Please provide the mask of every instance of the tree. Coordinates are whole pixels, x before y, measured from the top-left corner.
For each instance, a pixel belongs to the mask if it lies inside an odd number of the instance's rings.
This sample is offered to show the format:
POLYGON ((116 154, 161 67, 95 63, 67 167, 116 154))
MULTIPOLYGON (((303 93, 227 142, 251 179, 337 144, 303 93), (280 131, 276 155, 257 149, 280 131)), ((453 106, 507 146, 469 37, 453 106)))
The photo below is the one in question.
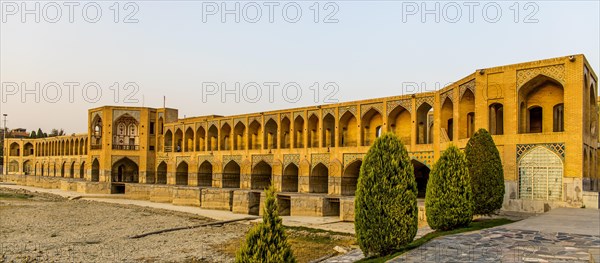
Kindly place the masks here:
POLYGON ((364 254, 371 256, 375 256, 388 254, 411 242, 415 237, 418 227, 417 186, 414 176, 414 171, 407 150, 400 140, 392 133, 388 133, 376 139, 365 156, 360 171, 355 200, 355 230, 358 243, 364 254))
POLYGON ((471 180, 471 185, 473 196, 474 214, 483 215, 489 215, 494 213, 502 207, 503 199, 505 191, 504 184, 503 168, 498 150, 490 134, 484 129, 479 129, 469 140, 465 149, 465 152, 468 164, 468 168, 471 180))
POLYGON ((288 243, 281 219, 278 215, 278 207, 275 195, 275 188, 272 186, 266 190, 266 197, 264 203, 262 222, 254 227, 247 233, 245 242, 237 252, 235 262, 297 262, 288 243))
POLYGON ((42 128, 38 128, 37 133, 36 133, 38 137, 39 138, 43 138, 45 133, 42 133, 44 132, 40 129, 42 128))
POLYGON ((36 132, 34 131, 32 131, 30 135, 30 138, 37 138, 36 132))
POLYGON ((450 230, 459 227, 468 225, 471 221, 473 216, 473 208, 470 178, 465 155, 455 145, 450 145, 442 154, 440 158, 434 165, 430 175, 427 187, 425 204, 427 221, 431 228, 437 230, 450 230))

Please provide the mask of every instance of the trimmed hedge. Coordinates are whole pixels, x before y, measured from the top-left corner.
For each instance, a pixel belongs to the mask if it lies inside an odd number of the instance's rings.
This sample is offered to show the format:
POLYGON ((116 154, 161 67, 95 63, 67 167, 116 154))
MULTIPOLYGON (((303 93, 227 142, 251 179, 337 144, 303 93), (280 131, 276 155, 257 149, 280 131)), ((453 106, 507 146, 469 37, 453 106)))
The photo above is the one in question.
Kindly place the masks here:
POLYGON ((392 133, 387 133, 376 139, 365 156, 360 171, 355 200, 355 228, 358 244, 365 255, 372 256, 387 255, 412 241, 416 234, 418 225, 417 188, 412 165, 406 149, 399 139, 392 133))
POLYGON ((245 242, 237 252, 235 262, 245 263, 250 262, 297 262, 288 243, 281 219, 278 215, 278 207, 275 195, 275 191, 273 185, 266 190, 266 198, 264 204, 263 217, 263 221, 254 227, 247 233, 245 242))
POLYGON ((469 140, 465 150, 471 181, 471 185, 473 194, 474 214, 483 215, 489 215, 494 213, 502 207, 503 199, 505 191, 504 182, 503 169, 499 153, 495 144, 490 134, 484 129, 479 129, 469 140))
POLYGON ((438 230, 448 230, 467 225, 471 222, 473 215, 472 195, 471 191, 470 178, 465 155, 455 145, 450 145, 442 154, 440 158, 434 165, 430 175, 427 187, 425 204, 428 225, 433 229, 438 230))

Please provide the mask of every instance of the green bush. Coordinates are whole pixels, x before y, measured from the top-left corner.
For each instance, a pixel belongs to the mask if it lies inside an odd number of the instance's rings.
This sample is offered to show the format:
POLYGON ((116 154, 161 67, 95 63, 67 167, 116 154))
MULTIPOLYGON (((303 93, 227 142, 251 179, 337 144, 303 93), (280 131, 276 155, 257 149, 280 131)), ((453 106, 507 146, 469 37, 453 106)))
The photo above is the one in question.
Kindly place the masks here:
POLYGON ((360 171, 355 200, 355 228, 358 244, 365 255, 372 256, 387 255, 412 241, 416 234, 418 225, 417 188, 414 176, 413 167, 405 147, 393 133, 388 133, 375 140, 364 158, 360 171))
POLYGON ((237 252, 235 262, 245 263, 250 262, 297 262, 288 243, 281 219, 278 215, 278 207, 273 186, 266 190, 266 191, 266 198, 264 204, 263 217, 263 221, 254 227, 247 233, 245 242, 237 252))
POLYGON ((469 140, 465 150, 468 166, 469 173, 471 178, 471 185, 473 196, 474 214, 483 215, 489 215, 494 213, 502 207, 503 199, 505 191, 504 184, 503 169, 499 153, 495 144, 490 134, 484 129, 479 129, 469 140))
POLYGON ((430 175, 427 187, 425 204, 427 221, 431 228, 437 230, 450 230, 459 227, 468 225, 471 221, 473 216, 473 209, 470 179, 465 155, 455 146, 451 144, 442 154, 440 158, 434 165, 430 175))

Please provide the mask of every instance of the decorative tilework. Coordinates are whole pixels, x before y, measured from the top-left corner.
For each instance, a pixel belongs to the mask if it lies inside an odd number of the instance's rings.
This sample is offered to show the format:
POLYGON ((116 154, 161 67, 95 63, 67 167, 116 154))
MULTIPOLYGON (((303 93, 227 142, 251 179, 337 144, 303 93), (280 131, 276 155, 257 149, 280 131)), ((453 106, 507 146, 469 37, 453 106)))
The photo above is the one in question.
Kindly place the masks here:
POLYGON ((233 161, 237 162, 238 165, 241 165, 242 163, 242 155, 225 155, 222 157, 223 161, 223 166, 226 166, 229 162, 233 160, 233 161))
POLYGON ((345 112, 350 111, 355 117, 357 114, 357 107, 354 105, 350 106, 348 106, 340 107, 338 108, 339 114, 340 119, 345 113, 345 112))
POLYGON ((417 109, 424 103, 425 103, 429 104, 432 108, 434 104, 434 98, 433 96, 429 96, 427 97, 421 97, 417 98, 416 102, 417 108, 417 109))
POLYGON ((440 101, 441 105, 443 105, 445 101, 446 98, 449 98, 453 104, 454 102, 455 104, 454 97, 454 91, 455 90, 451 89, 445 92, 440 95, 440 101))
POLYGON ((323 116, 327 116, 325 115, 330 114, 335 117, 335 108, 326 108, 322 110, 323 116))
POLYGON ((300 162, 300 155, 298 154, 284 154, 283 161, 283 166, 284 168, 288 166, 291 163, 295 164, 296 166, 300 167, 299 160, 300 162))
POLYGON ((319 111, 315 110, 312 110, 308 111, 308 118, 312 117, 312 115, 316 115, 314 116, 319 117, 319 111))
POLYGON ((517 71, 517 88, 519 88, 527 82, 532 79, 541 74, 555 79, 560 82, 564 84, 565 79, 565 68, 563 63, 558 65, 549 66, 520 70, 517 71))
POLYGON ((280 117, 281 117, 280 120, 282 120, 287 117, 288 119, 288 120, 292 121, 291 116, 291 114, 289 113, 282 113, 280 117))
POLYGON ((139 167, 139 156, 130 156, 116 155, 112 155, 111 158, 111 167, 117 162, 122 159, 125 158, 127 158, 131 160, 137 164, 139 167))
POLYGON ((566 150, 565 147, 564 143, 554 143, 550 144, 517 144, 516 148, 517 156, 517 163, 523 155, 527 152, 533 148, 537 146, 541 146, 546 148, 555 153, 559 156, 564 160, 566 150))
POLYGON ((324 153, 326 154, 312 154, 311 157, 311 170, 319 163, 323 163, 324 165, 328 167, 329 165, 330 157, 328 153, 324 153))
POLYGON ((176 159, 176 165, 178 166, 180 163, 185 161, 189 166, 190 162, 190 157, 188 156, 177 156, 176 159))
POLYGON ((422 151, 418 152, 409 152, 409 157, 410 155, 411 159, 414 159, 422 163, 428 167, 431 168, 432 164, 433 166, 433 161, 434 155, 433 151, 422 151))
POLYGON ((253 121, 257 121, 258 123, 262 125, 262 120, 261 116, 252 116, 254 117, 250 117, 249 116, 248 121, 249 126, 253 121))
POLYGON ((474 95, 475 93, 475 79, 474 79, 459 86, 460 94, 460 98, 461 100, 463 96, 467 89, 469 89, 474 95))
POLYGON ((360 106, 361 112, 361 118, 372 108, 376 110, 381 114, 383 113, 383 103, 374 103, 372 104, 368 104, 362 105, 360 106))
POLYGON ((218 127, 218 122, 216 121, 209 121, 208 123, 208 127, 210 130, 210 127, 214 125, 217 129, 219 126, 218 127))
POLYGON ((234 121, 234 126, 235 126, 240 122, 245 125, 245 122, 246 118, 242 118, 244 117, 240 118, 235 118, 234 121))
POLYGON ((299 116, 303 118, 304 119, 305 119, 304 112, 300 111, 296 111, 298 112, 294 112, 293 115, 294 120, 299 116))
POLYGON ((357 160, 361 160, 364 158, 365 154, 363 153, 351 153, 349 154, 343 154, 343 163, 344 169, 349 165, 355 161, 357 160))
POLYGON ((198 156, 198 163, 199 165, 203 163, 205 161, 209 161, 212 165, 213 159, 214 161, 214 156, 212 155, 202 155, 198 156))
POLYGON ((390 113, 399 106, 401 106, 409 112, 413 111, 412 110, 411 104, 411 100, 409 99, 405 99, 401 100, 389 101, 387 103, 387 115, 389 116, 390 113))
POLYGON ((228 120, 221 120, 220 122, 222 128, 225 124, 226 124, 230 126, 231 128, 231 120, 227 119, 228 120))
POLYGON ((252 155, 252 167, 256 166, 260 161, 263 161, 270 165, 272 165, 273 161, 273 155, 271 154, 258 154, 256 155, 252 155))
POLYGON ((265 123, 269 121, 271 119, 272 119, 277 123, 278 123, 277 121, 278 119, 276 114, 271 114, 273 115, 265 115, 264 117, 265 123))

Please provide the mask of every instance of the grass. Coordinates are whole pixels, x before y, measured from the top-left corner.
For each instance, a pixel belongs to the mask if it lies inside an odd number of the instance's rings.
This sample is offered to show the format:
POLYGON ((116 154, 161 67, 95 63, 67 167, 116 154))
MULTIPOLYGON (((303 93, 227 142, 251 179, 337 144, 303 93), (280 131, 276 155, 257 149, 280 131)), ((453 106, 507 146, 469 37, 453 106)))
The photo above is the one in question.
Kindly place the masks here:
POLYGON ((384 256, 380 257, 372 257, 363 259, 356 262, 369 263, 374 263, 385 262, 389 260, 399 256, 408 251, 415 249, 433 239, 444 236, 473 231, 494 227, 507 224, 514 222, 514 221, 508 219, 502 218, 496 219, 482 219, 473 221, 469 226, 448 231, 436 231, 429 233, 418 239, 414 240, 410 243, 402 247, 397 251, 389 255, 384 256))
POLYGON ((0 199, 28 199, 32 197, 34 196, 28 194, 12 193, 4 192, 0 192, 0 199))

